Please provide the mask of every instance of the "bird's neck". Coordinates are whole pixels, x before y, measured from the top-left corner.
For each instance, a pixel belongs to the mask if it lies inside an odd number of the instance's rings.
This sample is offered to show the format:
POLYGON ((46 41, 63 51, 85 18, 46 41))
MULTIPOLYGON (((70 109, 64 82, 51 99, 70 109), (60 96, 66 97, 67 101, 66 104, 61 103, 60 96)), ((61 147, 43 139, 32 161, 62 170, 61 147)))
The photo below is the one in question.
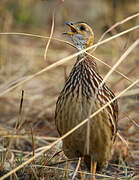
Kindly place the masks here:
MULTIPOLYGON (((80 59, 86 56, 88 56, 88 54, 92 54, 92 48, 91 48, 87 50, 82 52, 82 53, 78 55, 80 56, 78 56, 80 59)), ((77 52, 79 52, 86 49, 87 48, 89 47, 81 47, 83 48, 79 47, 81 48, 75 47, 77 48, 77 52)), ((93 44, 90 46, 89 46, 90 48, 93 44)))
POLYGON ((91 54, 93 49, 92 47, 93 45, 94 39, 94 35, 93 32, 89 39, 86 43, 86 47, 84 48, 89 48, 87 51, 87 53, 91 54))
POLYGON ((92 49, 93 44, 91 41, 90 43, 86 45, 87 44, 81 45, 83 46, 79 45, 81 46, 76 46, 77 51, 79 52, 86 49, 87 47, 87 50, 84 52, 80 54, 80 57, 86 56, 88 54, 92 54, 93 47, 92 49), (88 49, 88 48, 89 48, 90 49, 88 49), (86 52, 87 52, 87 53, 86 54, 86 52))
POLYGON ((80 65, 80 62, 83 66, 86 65, 95 71, 98 72, 96 63, 94 59, 91 55, 84 53, 79 55, 78 55, 75 65, 76 66, 80 65))
MULTIPOLYGON (((94 35, 92 32, 92 36, 91 34, 90 38, 86 39, 85 38, 81 40, 77 40, 77 38, 72 38, 73 43, 77 50, 77 51, 81 51, 87 49, 86 52, 91 54, 93 49, 92 47, 93 45, 94 39, 94 35)), ((84 52, 83 53, 84 55, 84 52)))
POLYGON ((83 60, 84 59, 86 59, 89 63, 89 60, 92 65, 93 63, 93 68, 94 66, 97 70, 96 66, 96 62, 95 61, 91 56, 93 48, 92 48, 94 40, 94 36, 93 32, 92 34, 88 40, 87 40, 85 44, 81 44, 84 46, 77 47, 76 45, 77 51, 81 51, 87 49, 85 48, 90 48, 88 49, 84 52, 83 52, 80 54, 79 54, 76 62, 77 64, 83 60))

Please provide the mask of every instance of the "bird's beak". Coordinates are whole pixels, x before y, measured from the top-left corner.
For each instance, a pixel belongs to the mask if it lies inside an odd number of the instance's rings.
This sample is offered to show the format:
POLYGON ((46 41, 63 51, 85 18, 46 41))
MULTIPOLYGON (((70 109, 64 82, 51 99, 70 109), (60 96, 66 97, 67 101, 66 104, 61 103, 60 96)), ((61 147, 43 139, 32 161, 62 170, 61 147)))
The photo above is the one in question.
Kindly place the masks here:
POLYGON ((75 27, 73 23, 69 22, 66 22, 65 24, 70 27, 71 31, 62 33, 68 35, 73 35, 77 32, 77 28, 75 27))

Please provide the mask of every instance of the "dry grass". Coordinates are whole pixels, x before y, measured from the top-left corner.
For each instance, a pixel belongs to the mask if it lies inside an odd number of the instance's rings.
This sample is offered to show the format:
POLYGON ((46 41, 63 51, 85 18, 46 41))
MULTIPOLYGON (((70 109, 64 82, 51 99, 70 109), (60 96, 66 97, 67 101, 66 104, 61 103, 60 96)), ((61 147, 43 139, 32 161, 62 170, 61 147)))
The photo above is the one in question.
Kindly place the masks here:
MULTIPOLYGON (((87 119, 65 135, 59 139, 55 139, 58 135, 55 127, 54 118, 55 105, 57 97, 65 82, 64 73, 68 74, 74 62, 74 60, 78 54, 62 41, 57 38, 57 41, 54 40, 51 33, 51 43, 47 49, 47 58, 44 62, 45 42, 45 36, 37 35, 38 36, 28 34, 12 33, 5 32, 0 34, 1 41, 0 72, 0 99, 0 112, 1 116, 0 125, 0 140, 1 144, 0 149, 1 167, 0 172, 3 179, 9 176, 13 179, 47 179, 69 179, 68 175, 69 173, 72 180, 76 173, 72 173, 71 164, 75 164, 71 161, 68 161, 64 155, 56 145, 58 141, 64 138, 89 120, 87 119)), ((106 81, 116 94, 119 101, 119 133, 122 137, 122 141, 118 136, 115 145, 114 155, 111 162, 108 167, 103 173, 98 176, 102 179, 138 179, 139 163, 139 115, 138 111, 139 105, 139 92, 138 88, 139 84, 138 69, 139 71, 138 52, 138 30, 139 26, 135 25, 120 33, 115 30, 114 35, 92 47, 97 47, 94 57, 105 62, 107 66, 96 60, 99 67, 100 72, 103 77, 107 77, 106 81), (119 63, 121 59, 124 60, 117 69, 110 68, 119 63), (105 76, 110 71, 112 74, 105 76), (108 65, 111 71, 107 68, 108 65)), ((81 171, 82 180, 87 172, 81 171)), ((75 172, 78 171, 78 166, 81 162, 77 160, 78 164, 75 172)), ((94 116, 106 106, 105 106, 91 116, 94 116)), ((64 32, 62 28, 59 33, 64 32)), ((59 37, 57 32, 55 37, 59 37)))

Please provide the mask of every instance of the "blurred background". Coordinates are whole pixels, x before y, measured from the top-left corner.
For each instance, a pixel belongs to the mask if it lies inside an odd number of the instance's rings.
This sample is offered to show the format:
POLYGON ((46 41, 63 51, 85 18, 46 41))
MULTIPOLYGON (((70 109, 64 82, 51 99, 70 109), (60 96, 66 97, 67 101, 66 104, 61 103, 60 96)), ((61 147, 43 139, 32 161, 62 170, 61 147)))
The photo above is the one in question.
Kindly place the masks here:
MULTIPOLYGON (((73 22, 80 21, 87 22, 93 29, 95 33, 95 44, 102 34, 110 27, 117 22, 122 20, 138 12, 139 10, 139 0, 133 0, 69 0, 61 1, 60 5, 58 0, 26 0, 22 1, 12 0, 0 0, 0 32, 21 32, 35 34, 49 37, 52 23, 52 13, 56 7, 54 32, 53 36, 62 40, 68 40, 62 34, 66 29, 64 22, 73 21, 73 22)), ((41 75, 36 77, 11 91, 0 96, 0 133, 1 149, 7 147, 10 140, 9 135, 13 135, 16 122, 21 123, 17 135, 11 147, 17 150, 28 151, 32 150, 31 128, 35 139, 35 148, 40 147, 49 143, 44 137, 50 136, 57 137, 58 135, 55 125, 54 119, 55 105, 57 98, 74 63, 76 58, 74 58, 66 63, 41 75), (24 100, 22 110, 22 116, 19 112, 20 103, 22 90, 24 90, 24 100), (42 137, 40 140, 38 137, 42 137)), ((47 39, 20 35, 4 35, 0 34, 0 94, 9 88, 25 79, 29 76, 69 55, 74 54, 76 50, 63 42, 52 40, 48 50, 46 60, 44 60, 44 53, 47 42, 47 39)), ((119 131, 124 138, 130 143, 130 149, 126 149, 125 145, 118 138, 115 149, 121 147, 121 153, 124 157, 123 159, 132 164, 128 158, 131 151, 132 153, 135 165, 139 165, 139 156, 138 152, 139 148, 139 114, 138 110, 139 106, 139 85, 133 88, 124 96, 119 99, 119 131)), ((113 66, 130 45, 139 37, 139 31, 135 30, 125 35, 117 38, 109 42, 98 47, 94 54, 98 58, 99 58, 109 65, 113 66)), ((132 52, 117 69, 133 81, 139 77, 139 52, 137 47, 132 52)), ((132 83, 121 76, 114 72, 107 82, 108 86, 117 94, 132 83)), ((117 27, 104 37, 107 38, 133 27, 139 25, 139 17, 137 17, 117 27)), ((109 69, 101 63, 97 62, 100 74, 104 77, 109 69)), ((120 157, 117 154, 116 158, 120 157)))

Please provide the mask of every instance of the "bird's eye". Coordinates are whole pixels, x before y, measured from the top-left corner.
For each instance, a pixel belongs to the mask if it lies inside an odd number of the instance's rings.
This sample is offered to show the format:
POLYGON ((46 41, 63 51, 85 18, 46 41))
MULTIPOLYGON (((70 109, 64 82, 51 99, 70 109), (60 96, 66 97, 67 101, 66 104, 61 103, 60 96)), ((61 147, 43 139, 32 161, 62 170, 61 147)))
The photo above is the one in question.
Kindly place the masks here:
POLYGON ((81 31, 84 31, 85 30, 85 26, 83 25, 81 25, 80 28, 81 31))

